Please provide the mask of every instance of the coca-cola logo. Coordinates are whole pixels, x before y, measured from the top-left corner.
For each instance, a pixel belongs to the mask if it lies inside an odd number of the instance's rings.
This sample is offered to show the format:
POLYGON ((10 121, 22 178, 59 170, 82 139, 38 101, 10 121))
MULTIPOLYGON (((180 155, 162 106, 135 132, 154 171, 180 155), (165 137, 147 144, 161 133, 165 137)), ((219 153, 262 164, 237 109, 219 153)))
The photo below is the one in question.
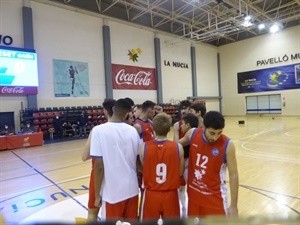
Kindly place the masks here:
POLYGON ((129 85, 146 86, 150 86, 152 82, 151 81, 151 72, 142 71, 138 71, 136 74, 132 73, 126 73, 125 69, 121 69, 121 70, 117 72, 115 79, 116 83, 120 85, 125 84, 129 85))
POLYGON ((9 87, 5 86, 1 89, 1 93, 6 94, 23 94, 24 92, 24 87, 9 87))

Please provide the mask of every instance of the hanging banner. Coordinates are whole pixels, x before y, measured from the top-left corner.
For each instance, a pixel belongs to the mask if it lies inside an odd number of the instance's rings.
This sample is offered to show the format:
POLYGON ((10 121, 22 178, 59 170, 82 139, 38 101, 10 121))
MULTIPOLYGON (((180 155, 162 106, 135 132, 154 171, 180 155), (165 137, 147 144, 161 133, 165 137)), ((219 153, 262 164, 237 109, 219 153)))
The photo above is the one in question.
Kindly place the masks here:
POLYGON ((292 89, 296 89, 300 88, 300 64, 295 64, 291 65, 258 70, 238 73, 238 93, 252 93, 257 92, 274 91, 292 89))
POLYGON ((53 59, 54 85, 54 91, 55 97, 87 97, 90 95, 89 86, 89 80, 88 63, 71 61, 53 59))
POLYGON ((157 87, 155 69, 153 68, 149 68, 130 66, 116 64, 112 64, 112 73, 113 89, 120 89, 141 90, 156 90, 157 87))

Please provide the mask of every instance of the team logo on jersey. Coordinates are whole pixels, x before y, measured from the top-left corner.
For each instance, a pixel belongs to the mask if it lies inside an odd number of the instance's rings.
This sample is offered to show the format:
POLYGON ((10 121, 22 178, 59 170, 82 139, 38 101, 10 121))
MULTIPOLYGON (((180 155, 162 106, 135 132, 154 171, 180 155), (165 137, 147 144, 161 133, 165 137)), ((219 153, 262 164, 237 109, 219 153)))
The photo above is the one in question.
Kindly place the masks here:
POLYGON ((218 156, 219 154, 219 150, 216 148, 215 147, 212 151, 212 155, 214 156, 218 156))

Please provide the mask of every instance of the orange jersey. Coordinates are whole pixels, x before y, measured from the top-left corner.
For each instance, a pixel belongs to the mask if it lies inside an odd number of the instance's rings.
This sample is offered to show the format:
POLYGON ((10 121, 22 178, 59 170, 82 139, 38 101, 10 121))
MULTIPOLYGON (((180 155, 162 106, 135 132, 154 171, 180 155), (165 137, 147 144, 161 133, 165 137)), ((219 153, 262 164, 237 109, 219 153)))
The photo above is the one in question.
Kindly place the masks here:
POLYGON ((225 181, 226 177, 226 151, 230 139, 224 135, 221 135, 215 143, 208 143, 205 138, 203 129, 199 128, 195 129, 190 140, 190 147, 189 160, 187 190, 189 199, 200 206, 218 209, 223 208, 227 208, 227 190, 225 181))
POLYGON ((143 139, 143 142, 146 142, 154 139, 154 133, 152 125, 152 121, 149 119, 146 121, 142 120, 139 118, 138 117, 135 121, 135 123, 139 124, 141 126, 142 132, 140 135, 140 138, 143 139))
POLYGON ((151 190, 160 191, 174 190, 180 188, 180 153, 178 144, 176 142, 167 140, 161 141, 153 140, 145 143, 143 162, 144 160, 143 178, 145 189, 151 190))

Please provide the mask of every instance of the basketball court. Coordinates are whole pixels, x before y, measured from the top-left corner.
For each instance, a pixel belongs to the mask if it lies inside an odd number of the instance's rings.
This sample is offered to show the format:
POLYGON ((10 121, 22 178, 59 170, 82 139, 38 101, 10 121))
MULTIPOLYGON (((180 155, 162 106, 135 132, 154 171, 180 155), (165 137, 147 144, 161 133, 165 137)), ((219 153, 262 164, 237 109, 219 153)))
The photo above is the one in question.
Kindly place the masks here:
MULTIPOLYGON (((80 157, 82 148, 87 139, 56 143, 30 148, 0 151, 0 209, 7 222, 16 223, 47 222, 55 222, 78 223, 84 222, 87 215, 87 205, 89 176, 91 167, 91 161, 82 162, 80 157)), ((239 214, 242 219, 257 218, 293 219, 294 224, 299 224, 300 208, 300 117, 278 117, 253 115, 245 117, 226 117, 226 125, 224 133, 234 141, 236 148, 240 180, 239 197, 239 214)), ((173 135, 171 131, 168 138, 172 139, 173 135)))

